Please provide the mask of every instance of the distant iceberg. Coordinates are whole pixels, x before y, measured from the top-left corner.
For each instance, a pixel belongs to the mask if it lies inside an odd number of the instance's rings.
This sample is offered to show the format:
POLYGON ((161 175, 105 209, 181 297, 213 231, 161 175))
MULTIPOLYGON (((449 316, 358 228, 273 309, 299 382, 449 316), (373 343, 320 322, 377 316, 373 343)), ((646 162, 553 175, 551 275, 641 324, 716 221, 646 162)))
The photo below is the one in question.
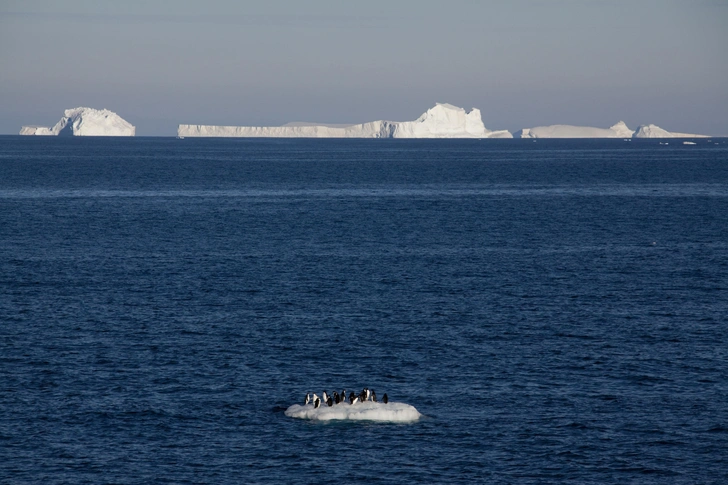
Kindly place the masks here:
POLYGON ((635 133, 634 138, 707 138, 710 136, 704 135, 690 134, 673 132, 669 132, 653 124, 641 125, 635 133))
POLYGON ((635 132, 629 129, 623 121, 620 121, 608 129, 590 127, 566 125, 560 125, 540 126, 532 128, 527 128, 522 130, 516 134, 516 138, 631 138, 635 132))
POLYGON ((469 112, 452 105, 438 103, 414 121, 403 122, 375 121, 361 124, 343 125, 334 125, 307 123, 291 123, 283 126, 265 127, 199 125, 179 124, 178 137, 274 137, 297 138, 512 138, 511 133, 505 130, 493 131, 486 129, 482 121, 480 110, 474 108, 469 112))
POLYGON ((64 115, 58 123, 52 128, 37 126, 22 126, 20 135, 79 136, 135 136, 135 127, 115 113, 106 109, 100 110, 84 107, 65 110, 64 115))
POLYGON ((515 138, 620 138, 624 139, 635 138, 703 138, 708 136, 682 133, 669 132, 653 124, 645 125, 641 125, 637 131, 630 130, 622 120, 614 125, 607 129, 591 127, 566 125, 558 125, 542 126, 523 129, 516 133, 515 138))

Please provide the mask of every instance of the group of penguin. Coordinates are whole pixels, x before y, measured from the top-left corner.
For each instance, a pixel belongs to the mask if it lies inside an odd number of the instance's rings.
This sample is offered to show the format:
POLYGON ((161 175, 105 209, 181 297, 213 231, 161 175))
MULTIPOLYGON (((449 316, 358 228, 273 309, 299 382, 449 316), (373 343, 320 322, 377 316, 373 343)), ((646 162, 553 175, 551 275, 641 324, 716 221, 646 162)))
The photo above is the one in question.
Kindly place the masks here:
MULTIPOLYGON (((315 409, 320 407, 322 402, 330 407, 336 404, 345 403, 347 399, 346 389, 342 391, 340 396, 335 390, 332 396, 328 395, 324 389, 322 398, 320 398, 314 393, 312 397, 310 393, 306 393, 305 404, 313 403, 315 409)), ((357 395, 353 392, 349 393, 348 400, 350 405, 353 405, 359 402, 371 401, 378 402, 375 391, 365 388, 357 395)), ((387 394, 385 393, 382 398, 382 403, 387 404, 389 400, 387 394)))

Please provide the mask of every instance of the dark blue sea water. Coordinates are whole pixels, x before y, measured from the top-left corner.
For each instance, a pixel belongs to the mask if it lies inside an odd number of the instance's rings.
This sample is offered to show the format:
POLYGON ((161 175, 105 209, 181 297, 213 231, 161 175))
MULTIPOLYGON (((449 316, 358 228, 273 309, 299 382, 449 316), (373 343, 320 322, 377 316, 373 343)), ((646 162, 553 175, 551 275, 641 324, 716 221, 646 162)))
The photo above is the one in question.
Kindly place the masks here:
POLYGON ((663 146, 656 141, 359 141, 112 139, 0 137, 0 483, 329 483, 362 479, 375 483, 725 483, 728 478, 728 145, 724 140, 663 146), (310 391, 360 389, 365 386, 415 406, 425 417, 415 424, 306 422, 285 417, 283 411, 310 391))

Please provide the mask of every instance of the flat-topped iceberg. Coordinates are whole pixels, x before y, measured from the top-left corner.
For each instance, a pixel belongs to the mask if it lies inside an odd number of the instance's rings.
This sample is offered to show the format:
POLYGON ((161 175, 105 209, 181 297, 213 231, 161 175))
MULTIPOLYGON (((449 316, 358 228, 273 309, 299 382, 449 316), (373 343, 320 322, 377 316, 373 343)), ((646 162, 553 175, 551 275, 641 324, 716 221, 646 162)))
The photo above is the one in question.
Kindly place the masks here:
POLYGON ((56 125, 51 128, 36 126, 23 126, 19 135, 84 136, 135 136, 135 127, 115 113, 106 109, 100 110, 84 107, 65 109, 64 115, 56 125))
POLYGON ((635 133, 634 138, 709 138, 705 135, 690 134, 673 132, 669 132, 653 124, 641 125, 635 133))
POLYGON ((558 125, 542 126, 524 129, 515 134, 517 138, 625 138, 689 138, 708 137, 703 135, 669 132, 653 124, 640 126, 637 131, 630 130, 622 120, 614 125, 607 129, 591 127, 566 125, 558 125))
POLYGON ((406 403, 394 402, 384 403, 378 402, 367 401, 355 404, 342 403, 329 407, 325 405, 315 408, 313 404, 300 405, 296 403, 287 409, 284 414, 288 417, 320 421, 341 420, 348 420, 394 422, 415 422, 422 416, 414 407, 406 403))
POLYGON ((608 129, 591 127, 567 125, 560 125, 540 126, 532 128, 527 128, 522 130, 516 134, 516 138, 629 138, 633 136, 634 131, 629 129, 623 121, 620 121, 608 129))
POLYGON ((359 124, 339 125, 304 123, 292 123, 282 126, 266 127, 199 125, 179 124, 178 137, 275 137, 306 138, 513 138, 507 130, 493 131, 486 129, 482 121, 480 110, 474 108, 469 112, 452 105, 439 103, 414 121, 396 122, 382 120, 359 124))

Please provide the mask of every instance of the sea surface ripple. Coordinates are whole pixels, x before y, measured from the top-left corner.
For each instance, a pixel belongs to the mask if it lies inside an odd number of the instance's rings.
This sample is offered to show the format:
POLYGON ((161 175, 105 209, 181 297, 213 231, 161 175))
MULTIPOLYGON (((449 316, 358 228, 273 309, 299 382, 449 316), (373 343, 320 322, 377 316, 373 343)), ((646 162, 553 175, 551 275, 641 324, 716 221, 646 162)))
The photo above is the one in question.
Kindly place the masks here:
POLYGON ((0 483, 319 483, 360 478, 376 483, 725 483, 728 468, 728 144, 660 145, 655 141, 589 141, 211 140, 0 137, 0 483), (351 422, 325 423, 286 418, 283 411, 309 393, 366 387, 416 407, 424 418, 410 424, 351 422))

